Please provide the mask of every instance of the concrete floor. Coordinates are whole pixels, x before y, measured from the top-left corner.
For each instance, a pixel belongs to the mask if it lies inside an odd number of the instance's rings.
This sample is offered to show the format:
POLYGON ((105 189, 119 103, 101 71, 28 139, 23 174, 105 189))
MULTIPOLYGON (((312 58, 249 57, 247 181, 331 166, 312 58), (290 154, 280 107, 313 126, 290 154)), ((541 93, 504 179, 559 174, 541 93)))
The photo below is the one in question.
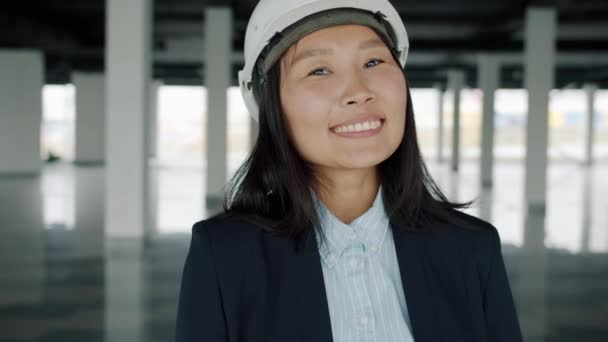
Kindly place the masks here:
MULTIPOLYGON (((152 163, 151 238, 143 242, 126 239, 103 239, 103 167, 79 167, 59 163, 45 166, 40 177, 0 177, 0 342, 31 341, 87 341, 138 342, 172 341, 174 334, 174 325, 179 282, 192 224, 208 215, 204 201, 204 168, 200 165, 166 166, 152 163)), ((458 174, 450 173, 447 163, 429 165, 431 172, 450 199, 461 201, 479 197, 477 204, 466 211, 490 221, 499 229, 503 244, 503 251, 526 341, 574 341, 581 342, 608 341, 608 201, 604 196, 608 191, 608 163, 604 162, 588 168, 572 162, 552 163, 549 172, 546 216, 526 212, 523 204, 523 162, 500 162, 495 165, 495 185, 493 190, 479 190, 477 163, 464 161, 458 174)))

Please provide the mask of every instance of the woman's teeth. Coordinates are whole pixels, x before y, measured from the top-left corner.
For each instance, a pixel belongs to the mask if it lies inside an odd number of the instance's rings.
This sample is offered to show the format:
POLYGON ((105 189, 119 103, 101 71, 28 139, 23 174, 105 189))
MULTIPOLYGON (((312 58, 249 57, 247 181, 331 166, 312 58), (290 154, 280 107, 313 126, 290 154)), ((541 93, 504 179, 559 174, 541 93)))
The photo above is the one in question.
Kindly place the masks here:
POLYGON ((375 129, 381 125, 381 121, 380 120, 377 120, 373 121, 367 121, 362 123, 358 123, 350 125, 340 126, 333 130, 337 133, 346 133, 366 131, 375 129))

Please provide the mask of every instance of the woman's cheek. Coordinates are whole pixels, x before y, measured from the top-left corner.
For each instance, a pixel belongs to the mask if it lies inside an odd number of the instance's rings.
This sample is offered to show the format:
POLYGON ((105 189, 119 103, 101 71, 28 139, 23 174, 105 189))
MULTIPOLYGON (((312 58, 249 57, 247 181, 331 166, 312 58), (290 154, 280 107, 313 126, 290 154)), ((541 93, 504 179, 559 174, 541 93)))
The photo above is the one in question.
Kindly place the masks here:
POLYGON ((324 80, 320 80, 312 81, 302 87, 303 92, 305 96, 310 99, 313 98, 328 98, 328 96, 331 96, 331 92, 336 90, 336 84, 331 80, 326 79, 324 80))

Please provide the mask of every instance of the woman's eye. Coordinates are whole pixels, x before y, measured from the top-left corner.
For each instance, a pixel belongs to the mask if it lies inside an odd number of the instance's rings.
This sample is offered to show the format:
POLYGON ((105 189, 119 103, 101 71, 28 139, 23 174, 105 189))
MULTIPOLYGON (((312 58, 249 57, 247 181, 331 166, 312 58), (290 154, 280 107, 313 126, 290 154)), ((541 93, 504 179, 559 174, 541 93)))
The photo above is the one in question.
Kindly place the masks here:
POLYGON ((377 65, 383 62, 381 59, 373 59, 366 63, 366 65, 367 65, 375 61, 379 62, 374 65, 377 65))
MULTIPOLYGON (((318 76, 327 75, 327 73, 319 73, 317 72, 327 71, 328 73, 327 69, 323 68, 317 68, 309 73, 309 75, 318 76)), ((382 59, 373 59, 366 63, 366 65, 369 65, 371 63, 376 63, 371 66, 374 66, 380 64, 384 62, 382 59)))
POLYGON ((309 75, 313 75, 317 76, 317 75, 321 76, 319 75, 325 75, 323 74, 319 74, 315 72, 320 71, 326 71, 328 70, 323 68, 319 68, 317 69, 316 69, 310 72, 309 75))

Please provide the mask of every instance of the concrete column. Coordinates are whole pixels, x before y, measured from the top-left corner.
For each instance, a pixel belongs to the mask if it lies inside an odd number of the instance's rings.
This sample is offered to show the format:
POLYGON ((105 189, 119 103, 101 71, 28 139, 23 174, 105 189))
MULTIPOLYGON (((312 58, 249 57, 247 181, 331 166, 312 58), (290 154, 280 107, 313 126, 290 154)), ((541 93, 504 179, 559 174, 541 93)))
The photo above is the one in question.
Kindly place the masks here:
POLYGON ((529 7, 526 12, 525 21, 524 85, 528 92, 528 105, 525 174, 525 211, 524 238, 519 269, 521 282, 519 290, 519 308, 522 331, 527 341, 541 340, 546 335, 547 328, 546 311, 546 281, 547 255, 545 245, 546 232, 545 228, 546 208, 548 126, 549 93, 554 84, 556 25, 556 10, 551 8, 529 7))
POLYGON ((480 192, 479 203, 479 218, 488 221, 492 221, 493 208, 494 200, 494 191, 489 188, 482 188, 480 192))
POLYGON ((451 167, 452 171, 458 171, 459 167, 460 151, 460 94, 464 84, 464 72, 461 70, 448 70, 448 86, 451 90, 453 94, 453 123, 452 146, 451 167))
POLYGON ((149 158, 157 158, 158 138, 158 93, 161 86, 163 82, 160 80, 154 80, 151 84, 150 95, 150 99, 149 120, 150 124, 149 137, 150 146, 149 151, 149 158))
POLYGON ((227 183, 227 90, 230 84, 231 76, 231 68, 232 26, 232 9, 228 7, 215 7, 211 6, 206 8, 205 33, 205 74, 207 90, 207 131, 206 137, 207 159, 207 183, 206 201, 207 207, 212 211, 220 206, 223 195, 223 186, 227 183))
POLYGON ((461 191, 461 182, 462 180, 459 173, 455 172, 450 172, 449 175, 450 182, 449 191, 450 196, 449 198, 450 200, 455 202, 459 202, 460 195, 461 191))
POLYGON ((73 173, 75 182, 74 191, 74 206, 75 222, 72 234, 75 244, 75 252, 78 257, 83 258, 99 258, 104 256, 104 212, 99 209, 104 207, 104 185, 98 181, 103 178, 105 170, 101 167, 96 167, 92 168, 81 168, 73 173))
POLYGON ((597 85, 593 84, 585 84, 586 106, 586 110, 587 114, 586 119, 585 131, 584 135, 585 139, 585 165, 593 165, 593 152, 594 130, 594 107, 595 97, 597 89, 597 85))
POLYGON ((103 164, 105 160, 105 80, 104 74, 98 73, 85 73, 75 72, 72 76, 72 82, 76 90, 75 142, 75 164, 103 164))
POLYGON ((499 64, 496 57, 486 54, 479 56, 478 69, 479 88, 482 90, 483 96, 482 111, 483 109, 482 120, 481 162, 480 181, 482 187, 491 187, 493 182, 493 166, 494 160, 493 156, 494 138, 494 94, 499 85, 499 64))
POLYGON ((594 184, 593 173, 593 168, 582 168, 582 182, 581 221, 581 241, 580 252, 586 254, 591 252, 591 246, 592 234, 591 229, 593 225, 593 196, 593 186, 598 184, 594 184))
POLYGON ((145 311, 146 288, 150 285, 145 283, 145 266, 142 245, 129 239, 108 238, 105 243, 104 276, 105 280, 104 293, 105 303, 104 307, 105 319, 105 342, 113 342, 122 340, 133 341, 147 341, 145 323, 148 312, 145 311))
POLYGON ((549 93, 554 85, 556 24, 556 10, 549 8, 537 8, 533 7, 528 9, 526 14, 524 67, 525 71, 524 81, 525 86, 528 91, 528 103, 526 153, 525 174, 525 202, 530 210, 545 212, 546 199, 547 165, 548 130, 548 113, 549 93))
POLYGON ((437 162, 441 164, 444 160, 443 155, 443 103, 444 95, 443 88, 441 84, 435 84, 434 88, 436 89, 437 93, 437 109, 438 122, 437 137, 437 162))
POLYGON ((139 238, 144 236, 147 225, 148 172, 147 159, 149 146, 148 137, 149 123, 147 119, 150 103, 149 93, 150 89, 151 59, 150 52, 152 4, 150 0, 135 0, 126 2, 121 0, 107 0, 106 12, 106 70, 107 74, 106 91, 106 174, 105 227, 107 235, 113 237, 130 237, 139 238))
MULTIPOLYGON (((5 308, 12 306, 33 305, 40 305, 45 299, 45 285, 48 285, 48 275, 44 272, 48 266, 47 247, 49 238, 45 229, 44 214, 45 210, 44 206, 45 196, 41 189, 43 187, 42 176, 38 177, 0 177, 0 218, 2 234, 0 241, 0 266, 2 270, 0 297, 0 307, 5 308)), ((25 328, 19 324, 11 324, 6 321, 0 324, 3 338, 23 336, 25 328)))
POLYGON ((547 335, 548 328, 547 315, 547 258, 547 250, 545 246, 545 238, 546 214, 533 211, 526 215, 524 223, 524 245, 520 253, 516 279, 512 285, 524 341, 544 341, 547 335))
POLYGON ((257 140, 257 138, 259 134, 259 124, 257 121, 250 117, 250 151, 253 150, 253 146, 254 147, 257 140))
POLYGON ((26 50, 0 50, 0 174, 24 174, 39 175, 41 168, 40 130, 42 118, 42 90, 44 73, 43 60, 40 51, 26 50))

